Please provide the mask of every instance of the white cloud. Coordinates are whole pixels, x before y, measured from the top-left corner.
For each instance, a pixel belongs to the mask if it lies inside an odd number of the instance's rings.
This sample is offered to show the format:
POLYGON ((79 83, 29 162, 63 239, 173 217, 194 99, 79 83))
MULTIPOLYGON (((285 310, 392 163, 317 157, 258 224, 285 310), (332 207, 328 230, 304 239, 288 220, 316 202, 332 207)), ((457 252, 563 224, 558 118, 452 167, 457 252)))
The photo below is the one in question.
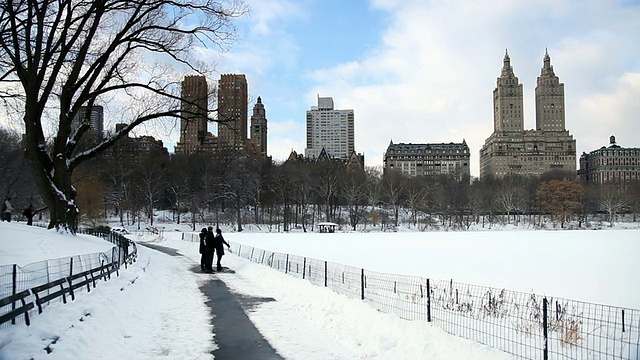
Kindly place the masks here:
MULTIPOLYGON (((367 165, 380 164, 390 138, 395 142, 458 142, 465 138, 471 149, 472 174, 478 175, 480 147, 493 130, 491 95, 500 72, 505 47, 509 49, 513 67, 525 90, 525 129, 534 128, 534 91, 545 50, 548 46, 556 73, 565 84, 567 114, 566 127, 578 142, 578 154, 598 148, 608 138, 611 127, 604 124, 611 121, 627 134, 638 134, 638 129, 632 129, 640 114, 636 72, 640 70, 637 50, 640 46, 640 26, 637 7, 628 9, 617 3, 583 2, 542 2, 472 3, 460 1, 403 2, 373 4, 393 12, 393 20, 385 31, 379 48, 357 62, 338 64, 333 68, 315 70, 313 79, 318 83, 307 95, 318 93, 334 97, 337 108, 353 108, 356 116, 356 149, 367 154, 367 165)), ((626 142, 626 146, 639 146, 636 135, 626 142)))
POLYGON ((609 92, 594 92, 581 98, 575 110, 576 119, 584 119, 589 121, 588 126, 577 126, 575 132, 580 153, 594 150, 602 146, 608 146, 610 135, 614 135, 618 144, 623 147, 640 147, 640 126, 638 126, 640 119, 640 73, 628 73, 620 77, 614 89, 609 92), (580 146, 585 142, 589 146, 580 146))

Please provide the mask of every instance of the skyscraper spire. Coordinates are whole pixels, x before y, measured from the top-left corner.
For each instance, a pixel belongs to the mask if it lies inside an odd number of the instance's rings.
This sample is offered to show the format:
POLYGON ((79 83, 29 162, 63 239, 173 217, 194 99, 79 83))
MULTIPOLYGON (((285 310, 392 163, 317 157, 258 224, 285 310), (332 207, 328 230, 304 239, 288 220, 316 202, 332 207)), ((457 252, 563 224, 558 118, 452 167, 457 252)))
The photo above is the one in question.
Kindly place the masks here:
POLYGON ((550 77, 556 76, 555 75, 553 69, 553 67, 550 62, 550 57, 548 53, 548 49, 545 49, 545 54, 543 60, 543 67, 541 71, 541 76, 546 75, 550 77))
POLYGON ((505 54, 503 60, 503 67, 501 73, 501 77, 506 78, 513 78, 515 77, 512 66, 510 64, 510 58, 508 54, 508 50, 506 48, 505 50, 505 54))

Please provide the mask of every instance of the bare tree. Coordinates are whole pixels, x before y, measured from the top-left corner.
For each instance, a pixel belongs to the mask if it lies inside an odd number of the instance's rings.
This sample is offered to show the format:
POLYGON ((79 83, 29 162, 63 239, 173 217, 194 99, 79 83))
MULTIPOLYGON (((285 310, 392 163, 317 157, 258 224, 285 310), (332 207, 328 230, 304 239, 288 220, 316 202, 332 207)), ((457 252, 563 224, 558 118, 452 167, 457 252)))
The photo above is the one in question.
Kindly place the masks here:
POLYGON ((325 210, 325 221, 336 221, 337 200, 339 196, 340 184, 345 172, 344 166, 342 163, 335 161, 322 161, 315 163, 313 168, 315 172, 316 188, 325 210))
POLYGON ((13 195, 18 193, 16 186, 19 182, 22 176, 23 171, 21 151, 20 150, 20 140, 18 135, 5 129, 0 129, 0 194, 4 197, 10 197, 13 195))
POLYGON ((292 196, 296 204, 297 212, 300 216, 300 223, 304 232, 307 232, 307 227, 309 222, 313 223, 313 217, 309 220, 309 209, 313 199, 315 198, 314 188, 312 182, 310 164, 302 163, 295 167, 295 174, 292 174, 296 180, 292 184, 292 196))
POLYGON ((394 226, 398 227, 399 219, 399 211, 401 206, 403 205, 405 193, 405 178, 403 174, 399 172, 391 170, 386 172, 383 177, 383 187, 386 203, 393 209, 394 221, 394 226))
POLYGON ((376 208, 381 202, 382 194, 382 171, 375 167, 365 167, 366 177, 366 190, 365 194, 368 206, 372 209, 370 210, 371 216, 372 225, 376 227, 378 219, 378 215, 376 208))
POLYGON ((512 213, 516 226, 517 224, 516 216, 523 210, 525 202, 526 196, 525 179, 520 176, 514 175, 503 178, 502 185, 497 195, 497 200, 507 216, 507 221, 509 224, 512 213))
POLYGON ((365 206, 366 202, 366 173, 361 170, 352 170, 345 173, 342 183, 343 192, 347 208, 351 227, 355 232, 357 226, 364 217, 365 206))
POLYGON ((163 177, 164 170, 162 167, 166 166, 160 158, 150 156, 147 161, 143 161, 141 166, 137 169, 135 177, 137 190, 145 201, 146 215, 150 221, 150 225, 153 226, 154 222, 154 209, 160 195, 165 188, 164 175, 163 177))
POLYGON ((78 165, 102 152, 141 123, 154 119, 184 116, 180 108, 178 79, 169 77, 169 69, 174 65, 205 75, 206 69, 189 56, 195 45, 225 47, 234 39, 235 31, 231 20, 246 12, 244 5, 233 0, 101 0, 93 1, 59 0, 6 0, 0 3, 0 95, 6 106, 13 106, 22 117, 25 129, 24 144, 34 178, 51 215, 49 227, 76 232, 78 211, 71 176, 78 165), (80 152, 78 146, 89 133, 90 119, 87 111, 82 111, 83 105, 88 107, 120 99, 132 106, 120 113, 128 118, 127 126, 80 152), (54 124, 53 145, 47 148, 47 127, 54 124), (158 65, 145 68, 143 58, 155 58, 158 65))
POLYGON ((628 203, 627 199, 624 195, 623 190, 620 186, 609 184, 604 184, 600 186, 598 194, 598 205, 606 212, 610 227, 613 227, 615 219, 618 213, 628 207, 628 203))
POLYGON ((410 219, 413 226, 417 226, 418 222, 418 215, 420 211, 426 209, 426 202, 428 193, 430 189, 429 185, 421 177, 409 179, 411 180, 407 182, 407 187, 406 191, 407 195, 407 205, 408 209, 411 213, 410 219))
POLYGON ((248 157, 237 157, 233 163, 235 165, 224 173, 223 181, 221 184, 221 195, 229 201, 235 213, 235 219, 238 233, 242 231, 242 209, 248 204, 251 199, 255 198, 255 194, 258 189, 258 164, 256 160, 248 157))
POLYGON ((271 192, 277 200, 276 207, 282 206, 282 213, 283 231, 289 231, 290 221, 290 208, 292 201, 293 181, 294 183, 295 168, 294 164, 287 162, 275 168, 271 175, 269 186, 271 192))

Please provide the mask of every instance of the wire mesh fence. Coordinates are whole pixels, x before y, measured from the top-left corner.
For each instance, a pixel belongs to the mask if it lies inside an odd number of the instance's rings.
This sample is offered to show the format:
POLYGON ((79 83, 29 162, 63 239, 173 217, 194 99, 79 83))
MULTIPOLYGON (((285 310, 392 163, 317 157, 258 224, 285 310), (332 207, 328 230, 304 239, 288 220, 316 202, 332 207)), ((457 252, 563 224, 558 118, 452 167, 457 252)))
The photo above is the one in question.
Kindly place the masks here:
MULTIPOLYGON (((94 253, 47 260, 33 263, 23 266, 12 264, 0 266, 0 299, 58 280, 98 268, 105 264, 112 264, 116 270, 134 261, 137 254, 137 249, 135 243, 117 234, 91 233, 117 245, 108 252, 94 253)), ((0 316, 8 313, 15 307, 15 303, 0 308, 0 316)), ((15 321, 0 324, 2 328, 9 326, 13 323, 21 322, 24 315, 20 315, 15 321)), ((35 302, 35 294, 31 293, 25 298, 26 303, 35 302)), ((46 289, 40 295, 45 296, 57 289, 46 289)), ((33 309, 28 315, 29 317, 37 310, 33 309)), ((46 307, 50 302, 46 302, 41 307, 46 307)))
POLYGON ((623 359, 636 360, 640 358, 640 310, 603 305, 467 284, 450 281, 436 281, 420 277, 380 273, 306 257, 269 251, 239 244, 232 244, 232 254, 269 267, 353 298, 359 298, 382 312, 395 314, 402 319, 428 321, 440 327, 448 333, 491 346, 523 359, 623 359))

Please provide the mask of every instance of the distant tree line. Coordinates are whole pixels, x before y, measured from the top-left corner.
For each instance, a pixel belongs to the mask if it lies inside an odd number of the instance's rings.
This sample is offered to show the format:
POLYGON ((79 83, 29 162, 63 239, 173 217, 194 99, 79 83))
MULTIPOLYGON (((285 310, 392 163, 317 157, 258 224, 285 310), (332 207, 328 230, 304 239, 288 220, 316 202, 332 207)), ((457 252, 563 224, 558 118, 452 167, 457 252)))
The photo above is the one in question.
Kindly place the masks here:
MULTIPOLYGON (((122 225, 153 223, 155 210, 168 210, 174 223, 189 223, 195 228, 200 223, 233 225, 240 232, 246 223, 268 228, 273 231, 310 230, 318 222, 329 221, 354 230, 370 229, 392 229, 401 226, 424 230, 432 228, 468 229, 471 225, 489 227, 499 224, 527 225, 540 227, 551 224, 563 228, 568 222, 583 228, 596 219, 602 219, 612 226, 621 213, 629 214, 634 222, 640 210, 640 183, 636 182, 623 186, 579 184, 574 173, 558 171, 546 173, 539 177, 510 176, 500 179, 472 179, 446 175, 431 177, 408 177, 396 172, 383 173, 379 168, 367 168, 363 171, 348 171, 341 162, 287 162, 276 164, 231 153, 162 156, 158 155, 136 158, 122 154, 117 145, 108 154, 91 160, 74 172, 73 184, 76 189, 81 222, 87 226, 103 224, 106 218, 117 217, 122 225)), ((18 135, 5 129, 0 131, 0 190, 4 196, 11 196, 15 209, 23 209, 31 204, 38 209, 42 203, 24 159, 18 135)))

